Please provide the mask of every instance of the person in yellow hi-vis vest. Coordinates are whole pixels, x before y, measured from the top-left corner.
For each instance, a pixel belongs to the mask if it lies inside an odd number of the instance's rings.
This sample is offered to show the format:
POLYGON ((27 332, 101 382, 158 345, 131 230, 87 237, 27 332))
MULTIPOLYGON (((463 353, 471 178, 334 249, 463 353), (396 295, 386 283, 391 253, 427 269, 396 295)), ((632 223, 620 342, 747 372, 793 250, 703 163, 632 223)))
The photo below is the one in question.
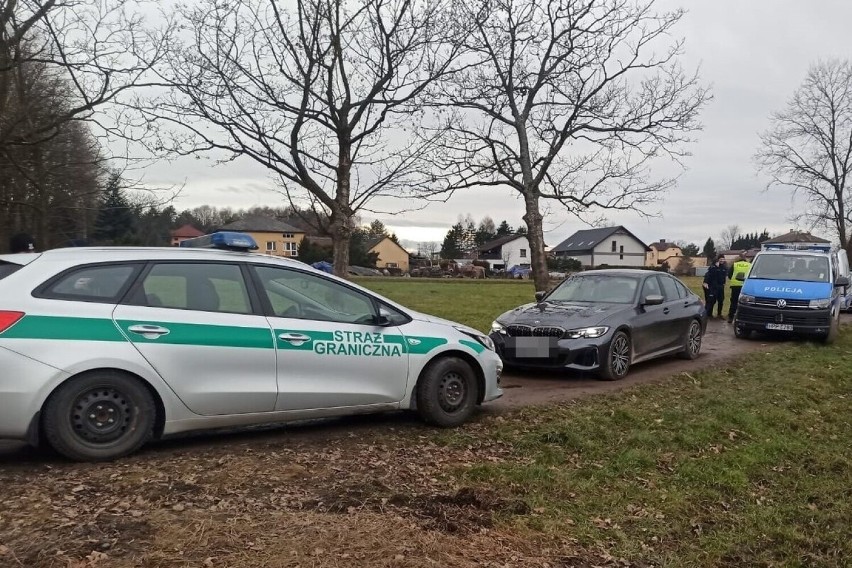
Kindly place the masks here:
POLYGON ((732 264, 728 272, 731 293, 730 296, 730 303, 727 321, 732 324, 737 309, 738 301, 743 285, 745 279, 749 274, 751 267, 751 263, 745 259, 745 255, 741 253, 738 257, 737 261, 732 264))

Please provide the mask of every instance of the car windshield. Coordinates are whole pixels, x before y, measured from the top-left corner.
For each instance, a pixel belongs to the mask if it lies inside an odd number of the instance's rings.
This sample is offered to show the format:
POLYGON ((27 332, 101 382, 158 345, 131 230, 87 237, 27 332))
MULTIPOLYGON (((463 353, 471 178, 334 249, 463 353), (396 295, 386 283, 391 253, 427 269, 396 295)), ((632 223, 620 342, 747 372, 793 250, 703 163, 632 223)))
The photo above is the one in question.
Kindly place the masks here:
POLYGON ((564 302, 611 303, 629 304, 634 302, 638 281, 635 277, 624 276, 602 275, 586 275, 572 277, 564 282, 547 297, 547 301, 564 302))
POLYGON ((796 254, 769 254, 758 256, 749 274, 749 278, 777 280, 816 282, 829 282, 830 274, 828 258, 823 256, 796 254))

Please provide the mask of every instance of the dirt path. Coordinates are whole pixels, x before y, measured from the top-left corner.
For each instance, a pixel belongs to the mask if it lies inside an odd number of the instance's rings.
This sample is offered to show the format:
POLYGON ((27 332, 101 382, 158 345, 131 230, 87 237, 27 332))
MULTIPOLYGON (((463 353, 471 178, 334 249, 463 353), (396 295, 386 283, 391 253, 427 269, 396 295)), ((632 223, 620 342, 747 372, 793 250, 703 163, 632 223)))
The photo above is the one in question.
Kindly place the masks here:
MULTIPOLYGON (((505 374, 503 382, 505 393, 504 398, 484 406, 484 412, 488 414, 534 405, 562 402, 596 394, 613 392, 641 384, 658 382, 678 373, 723 364, 742 354, 768 348, 778 342, 757 340, 741 341, 734 338, 731 327, 720 320, 710 320, 700 356, 697 361, 685 361, 672 357, 636 365, 626 380, 615 382, 600 381, 592 377, 577 374, 545 373, 505 374)), ((317 423, 271 428, 227 434, 202 434, 155 444, 152 448, 168 451, 219 445, 226 453, 230 439, 250 443, 253 438, 263 441, 281 436, 297 438, 306 442, 334 439, 350 436, 353 430, 363 434, 380 432, 389 427, 418 427, 420 422, 408 415, 390 414, 392 415, 356 417, 324 421, 317 423)), ((18 443, 0 440, 0 465, 32 460, 53 459, 18 443)))

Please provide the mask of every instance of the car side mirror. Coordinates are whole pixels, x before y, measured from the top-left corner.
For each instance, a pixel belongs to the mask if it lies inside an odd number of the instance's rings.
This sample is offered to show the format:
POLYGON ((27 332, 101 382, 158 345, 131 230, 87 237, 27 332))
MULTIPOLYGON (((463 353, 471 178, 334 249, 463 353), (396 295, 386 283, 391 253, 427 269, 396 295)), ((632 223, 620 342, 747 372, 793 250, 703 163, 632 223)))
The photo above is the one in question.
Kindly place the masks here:
POLYGON ((547 292, 545 291, 539 291, 535 292, 535 298, 537 302, 541 302, 547 294, 547 292))
POLYGON ((839 276, 835 281, 834 286, 837 287, 845 287, 850 286, 850 280, 848 277, 844 276, 839 276))
POLYGON ((650 306, 659 305, 664 302, 664 296, 656 294, 647 295, 642 303, 643 306, 650 306))
POLYGON ((744 273, 740 272, 735 275, 734 279, 741 282, 745 281, 746 277, 744 273))

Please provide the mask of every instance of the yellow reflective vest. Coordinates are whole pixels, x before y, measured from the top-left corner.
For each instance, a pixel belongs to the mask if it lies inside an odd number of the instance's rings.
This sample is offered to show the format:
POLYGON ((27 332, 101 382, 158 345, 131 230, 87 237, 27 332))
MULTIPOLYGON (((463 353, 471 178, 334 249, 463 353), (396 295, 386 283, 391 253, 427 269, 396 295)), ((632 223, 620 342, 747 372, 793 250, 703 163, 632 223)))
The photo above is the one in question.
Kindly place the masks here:
POLYGON ((742 274, 744 280, 748 275, 751 268, 751 263, 745 260, 740 260, 733 264, 730 271, 730 287, 739 287, 743 286, 743 281, 737 279, 737 275, 742 274))

